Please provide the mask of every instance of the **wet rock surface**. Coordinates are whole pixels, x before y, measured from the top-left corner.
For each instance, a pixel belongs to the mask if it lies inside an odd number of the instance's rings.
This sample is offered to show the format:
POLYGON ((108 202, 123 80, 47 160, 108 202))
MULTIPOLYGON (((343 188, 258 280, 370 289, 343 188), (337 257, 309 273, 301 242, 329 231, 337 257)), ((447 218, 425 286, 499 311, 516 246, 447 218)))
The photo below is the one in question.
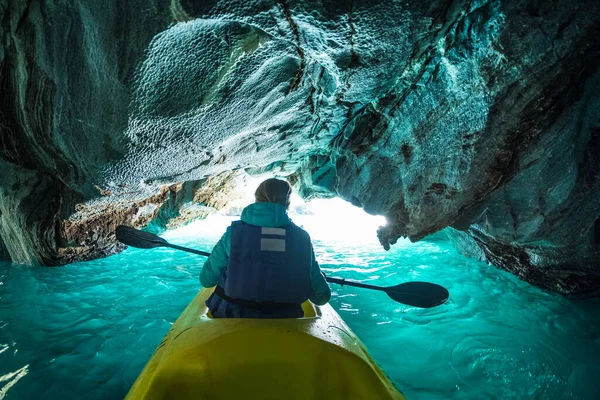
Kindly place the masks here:
MULTIPOLYGON (((232 171, 287 176, 304 198, 339 196, 374 214, 384 214, 390 222, 377 233, 385 249, 403 235, 416 240, 450 226, 449 237, 468 253, 514 273, 532 283, 562 293, 590 293, 600 288, 600 41, 600 5, 597 1, 553 2, 527 1, 344 2, 280 1, 167 1, 57 5, 3 0, 0 4, 1 31, 0 167, 0 232, 6 251, 14 262, 54 264, 74 259, 70 251, 89 258, 116 251, 115 244, 105 244, 114 221, 130 220, 148 203, 157 206, 136 224, 142 226, 154 219, 160 227, 168 220, 202 215, 190 202, 209 178, 232 171), (181 182, 195 182, 185 195, 167 196, 181 182), (101 209, 115 217, 103 223, 101 209)), ((207 186, 201 204, 219 204, 220 187, 207 186)))

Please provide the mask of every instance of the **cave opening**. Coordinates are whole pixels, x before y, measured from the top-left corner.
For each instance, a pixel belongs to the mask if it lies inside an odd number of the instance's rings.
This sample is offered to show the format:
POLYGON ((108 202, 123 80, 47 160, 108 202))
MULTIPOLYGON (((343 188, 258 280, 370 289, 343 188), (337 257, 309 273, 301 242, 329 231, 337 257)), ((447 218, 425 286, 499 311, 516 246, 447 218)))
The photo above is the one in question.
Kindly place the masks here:
MULTIPOLYGON (((288 213, 292 221, 307 231, 313 240, 346 243, 353 243, 357 245, 380 246, 376 235, 377 229, 387 223, 385 217, 370 215, 363 210, 340 198, 316 199, 305 201, 298 195, 292 194, 288 213)), ((173 240, 181 240, 187 242, 189 238, 200 235, 221 235, 233 220, 239 219, 243 206, 250 204, 254 201, 252 190, 246 190, 245 195, 223 210, 213 212, 204 219, 193 221, 184 226, 168 230, 161 236, 173 240)), ((400 239, 400 243, 411 244, 407 239, 400 239)), ((254 189, 253 185, 247 187, 254 189)))

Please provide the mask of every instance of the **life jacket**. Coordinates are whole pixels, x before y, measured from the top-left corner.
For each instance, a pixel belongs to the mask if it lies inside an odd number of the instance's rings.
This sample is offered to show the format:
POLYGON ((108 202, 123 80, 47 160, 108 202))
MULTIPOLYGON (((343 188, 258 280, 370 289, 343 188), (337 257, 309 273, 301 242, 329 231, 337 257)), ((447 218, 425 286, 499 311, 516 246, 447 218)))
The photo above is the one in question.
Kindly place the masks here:
POLYGON ((221 278, 220 285, 228 297, 242 299, 257 302, 268 302, 301 304, 309 298, 311 291, 310 271, 312 260, 312 247, 308 234, 293 223, 277 228, 272 228, 256 226, 240 221, 234 221, 231 226, 231 238, 229 263, 221 278))

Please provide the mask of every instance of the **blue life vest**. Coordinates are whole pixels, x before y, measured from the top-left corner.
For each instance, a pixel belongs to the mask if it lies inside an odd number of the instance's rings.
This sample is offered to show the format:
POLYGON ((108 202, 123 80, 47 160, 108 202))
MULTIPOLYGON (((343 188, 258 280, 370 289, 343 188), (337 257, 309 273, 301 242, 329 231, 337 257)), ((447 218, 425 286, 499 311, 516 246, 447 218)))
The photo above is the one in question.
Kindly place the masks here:
POLYGON ((234 221, 231 226, 231 243, 228 267, 224 269, 219 283, 227 296, 257 302, 302 303, 308 299, 311 293, 310 271, 312 260, 312 247, 308 234, 293 223, 277 228, 255 226, 241 221, 234 221))

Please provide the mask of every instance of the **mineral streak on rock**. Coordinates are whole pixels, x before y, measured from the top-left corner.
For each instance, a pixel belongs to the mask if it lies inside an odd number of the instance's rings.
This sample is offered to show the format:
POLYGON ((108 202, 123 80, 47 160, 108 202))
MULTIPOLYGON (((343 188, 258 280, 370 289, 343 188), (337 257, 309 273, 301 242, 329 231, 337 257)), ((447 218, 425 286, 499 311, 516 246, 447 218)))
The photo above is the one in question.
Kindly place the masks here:
POLYGON ((562 293, 589 293, 600 288, 600 41, 600 3, 595 0, 564 2, 479 0, 382 2, 365 0, 312 2, 299 0, 233 1, 120 1, 64 3, 0 0, 0 76, 0 168, 0 253, 16 262, 54 264, 116 252, 111 231, 116 221, 126 220, 140 226, 154 220, 153 230, 203 215, 205 209, 191 207, 192 193, 202 193, 201 202, 219 207, 243 172, 258 175, 270 172, 287 177, 304 198, 340 196, 370 213, 386 215, 389 223, 377 233, 385 249, 404 236, 416 241, 445 227, 457 247, 538 285, 562 293))

